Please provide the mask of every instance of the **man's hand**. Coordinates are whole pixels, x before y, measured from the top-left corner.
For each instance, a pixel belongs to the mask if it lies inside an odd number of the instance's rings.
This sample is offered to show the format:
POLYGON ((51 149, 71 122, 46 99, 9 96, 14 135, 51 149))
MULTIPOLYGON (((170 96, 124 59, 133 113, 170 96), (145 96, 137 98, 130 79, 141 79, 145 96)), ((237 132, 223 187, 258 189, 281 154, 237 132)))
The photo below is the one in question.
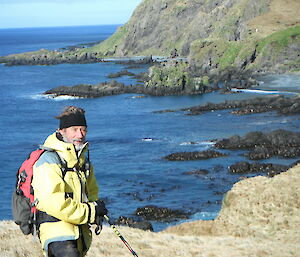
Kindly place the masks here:
POLYGON ((101 200, 100 199, 94 202, 96 214, 95 217, 104 217, 104 215, 107 215, 108 211, 105 206, 105 203, 101 200))

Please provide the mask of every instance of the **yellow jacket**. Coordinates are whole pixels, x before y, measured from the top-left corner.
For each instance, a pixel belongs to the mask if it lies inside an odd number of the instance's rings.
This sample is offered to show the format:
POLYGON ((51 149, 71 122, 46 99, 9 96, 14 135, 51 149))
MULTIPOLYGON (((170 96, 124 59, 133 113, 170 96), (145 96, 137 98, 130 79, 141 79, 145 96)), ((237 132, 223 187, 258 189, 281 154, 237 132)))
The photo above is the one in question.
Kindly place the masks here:
POLYGON ((95 207, 92 202, 98 200, 98 188, 95 176, 93 170, 92 166, 89 171, 84 171, 85 158, 85 154, 87 150, 87 142, 81 152, 77 153, 73 144, 64 142, 58 139, 55 132, 46 139, 44 146, 46 148, 51 148, 57 152, 45 151, 33 167, 33 179, 32 184, 34 191, 34 195, 38 202, 37 209, 46 213, 60 220, 42 223, 39 230, 39 234, 45 255, 47 256, 48 248, 48 244, 55 241, 72 240, 83 238, 84 242, 81 251, 84 255, 91 245, 92 234, 89 228, 89 223, 95 222, 95 207), (61 166, 61 161, 56 153, 67 163, 67 168, 64 178, 63 177, 61 166))

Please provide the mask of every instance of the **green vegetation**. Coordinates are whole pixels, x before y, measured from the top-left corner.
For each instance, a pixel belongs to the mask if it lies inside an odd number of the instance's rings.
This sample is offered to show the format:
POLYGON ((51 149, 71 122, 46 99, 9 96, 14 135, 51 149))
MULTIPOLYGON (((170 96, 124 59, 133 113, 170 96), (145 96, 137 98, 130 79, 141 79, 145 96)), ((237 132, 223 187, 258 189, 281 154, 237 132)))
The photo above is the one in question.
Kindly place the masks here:
POLYGON ((151 67, 151 72, 150 70, 151 78, 146 84, 146 86, 153 87, 158 87, 162 86, 169 87, 176 87, 180 86, 181 87, 182 85, 189 84, 190 80, 190 77, 187 71, 188 67, 187 63, 183 62, 176 62, 167 66, 155 66, 151 67))
POLYGON ((156 88, 161 87, 183 90, 187 92, 202 92, 204 86, 209 86, 210 82, 209 77, 207 76, 196 77, 192 77, 189 71, 189 66, 187 62, 181 61, 173 61, 168 63, 166 66, 162 65, 155 65, 150 68, 150 80, 144 84, 148 87, 154 87, 156 88))
POLYGON ((128 30, 126 25, 119 27, 117 31, 109 38, 104 41, 100 44, 98 44, 93 47, 89 48, 89 51, 92 52, 97 52, 106 53, 110 51, 114 51, 114 48, 118 46, 122 40, 123 40, 127 37, 128 33, 128 30))
POLYGON ((237 57, 240 52, 241 48, 242 48, 241 43, 237 42, 228 42, 225 48, 225 50, 219 61, 220 67, 221 70, 225 69, 229 66, 234 66, 237 57))
POLYGON ((175 3, 171 10, 171 15, 175 15, 175 16, 179 14, 187 9, 187 6, 186 2, 179 2, 175 3))
MULTIPOLYGON (((190 63, 197 68, 203 68, 210 61, 210 71, 215 68, 219 71, 224 71, 231 68, 239 69, 243 67, 243 69, 259 69, 264 62, 268 62, 272 66, 276 64, 285 71, 292 69, 294 71, 298 71, 300 66, 300 58, 296 56, 293 60, 286 59, 283 63, 278 62, 278 58, 281 58, 282 52, 292 43, 300 44, 300 26, 295 26, 290 28, 276 32, 260 40, 237 41, 215 40, 208 41, 196 40, 191 44, 190 63), (255 53, 255 59, 251 60, 251 56, 255 53)), ((286 58, 288 58, 288 52, 287 54, 286 58)))
POLYGON ((202 79, 202 81, 201 81, 203 85, 208 86, 210 81, 209 82, 209 77, 207 76, 203 76, 202 79))
POLYGON ((272 44, 272 46, 277 48, 278 49, 285 47, 292 41, 296 41, 294 40, 300 41, 300 25, 276 32, 268 36, 259 42, 258 45, 257 49, 260 53, 266 45, 268 45, 272 44))

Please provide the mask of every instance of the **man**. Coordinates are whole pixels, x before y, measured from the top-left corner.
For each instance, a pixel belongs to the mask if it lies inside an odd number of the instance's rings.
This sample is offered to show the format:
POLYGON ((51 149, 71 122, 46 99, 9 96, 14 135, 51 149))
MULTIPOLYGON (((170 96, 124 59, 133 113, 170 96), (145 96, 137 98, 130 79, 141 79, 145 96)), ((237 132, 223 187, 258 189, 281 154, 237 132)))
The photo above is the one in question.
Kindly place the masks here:
POLYGON ((34 195, 37 202, 39 230, 39 237, 42 244, 45 256, 54 257, 77 257, 85 255, 91 244, 92 234, 89 228, 89 224, 94 224, 101 217, 107 214, 104 202, 98 199, 98 188, 93 169, 89 162, 88 145, 86 141, 87 127, 84 110, 73 106, 69 106, 56 118, 59 119, 59 129, 47 138, 43 146, 46 150, 35 164, 33 170, 33 179, 32 183, 34 191, 34 195))

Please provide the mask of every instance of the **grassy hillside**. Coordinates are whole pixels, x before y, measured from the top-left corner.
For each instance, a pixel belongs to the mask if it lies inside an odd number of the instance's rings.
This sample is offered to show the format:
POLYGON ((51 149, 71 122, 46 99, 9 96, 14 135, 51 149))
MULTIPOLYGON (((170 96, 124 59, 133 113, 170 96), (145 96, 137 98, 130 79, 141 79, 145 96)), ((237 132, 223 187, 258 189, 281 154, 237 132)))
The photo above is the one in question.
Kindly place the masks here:
POLYGON ((212 0, 208 1, 204 0, 148 0, 142 2, 136 9, 129 21, 116 32, 113 36, 102 43, 90 49, 92 51, 107 53, 112 52, 118 55, 143 55, 147 54, 158 55, 168 55, 175 47, 181 55, 188 55, 190 44, 195 40, 216 41, 214 40, 237 41, 245 41, 261 39, 277 31, 282 30, 300 24, 300 20, 298 12, 300 5, 300 1, 296 0, 220 0, 222 1, 212 0))
POLYGON ((251 70, 263 72, 277 72, 300 71, 300 25, 296 25, 282 30, 277 31, 263 38, 246 41, 227 41, 223 40, 207 41, 197 40, 192 43, 189 58, 190 65, 194 71, 194 74, 219 73, 225 70, 231 69, 242 70, 251 70))

